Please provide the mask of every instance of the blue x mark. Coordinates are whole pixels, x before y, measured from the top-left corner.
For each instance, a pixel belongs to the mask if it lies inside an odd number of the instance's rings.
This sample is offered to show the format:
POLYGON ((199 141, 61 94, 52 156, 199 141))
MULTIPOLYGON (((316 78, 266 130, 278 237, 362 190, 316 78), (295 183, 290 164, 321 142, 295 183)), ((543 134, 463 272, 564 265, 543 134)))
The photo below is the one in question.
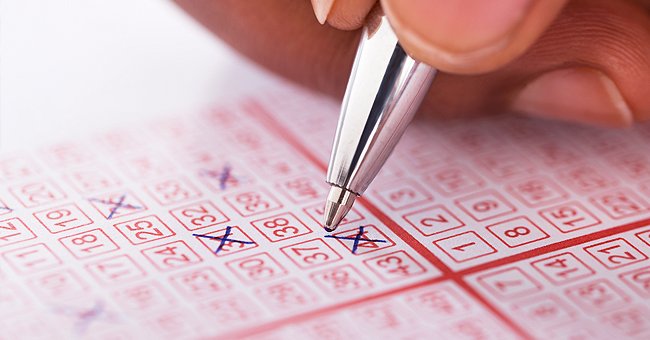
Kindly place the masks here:
POLYGON ((143 209, 140 207, 134 206, 130 204, 124 204, 124 202, 126 198, 126 193, 119 198, 117 202, 115 202, 103 200, 92 198, 88 200, 91 201, 113 206, 110 210, 110 212, 108 216, 107 215, 107 219, 111 219, 117 211, 117 210, 121 208, 136 209, 143 209))
POLYGON ((350 240, 354 241, 351 253, 355 254, 358 248, 359 244, 359 242, 362 240, 366 242, 371 242, 375 243, 377 242, 384 243, 388 241, 384 240, 380 240, 368 239, 363 238, 364 233, 365 233, 364 229, 364 225, 359 227, 359 232, 354 237, 346 236, 325 235, 324 237, 328 238, 332 238, 342 240, 350 240))
POLYGON ((222 249, 226 242, 234 242, 244 244, 255 244, 255 242, 249 241, 244 241, 233 239, 227 238, 231 235, 231 231, 232 227, 227 225, 224 235, 220 237, 216 236, 212 236, 203 234, 192 234, 193 236, 201 238, 206 238, 211 239, 218 240, 221 241, 219 245, 213 253, 218 254, 222 249))
POLYGON ((87 310, 79 310, 76 308, 65 306, 55 306, 54 309, 57 314, 62 314, 76 318, 73 327, 74 331, 78 336, 86 332, 92 322, 99 319, 108 319, 107 321, 114 318, 107 312, 104 303, 101 301, 96 301, 93 307, 87 310))
POLYGON ((79 313, 77 323, 75 324, 75 328, 78 334, 84 333, 85 331, 95 319, 99 318, 104 312, 104 304, 99 300, 92 309, 79 313))
POLYGON ((221 172, 219 172, 211 170, 202 170, 201 173, 202 174, 209 177, 218 179, 220 188, 221 190, 225 190, 226 188, 227 181, 231 178, 232 178, 232 168, 230 165, 226 164, 223 168, 221 172))

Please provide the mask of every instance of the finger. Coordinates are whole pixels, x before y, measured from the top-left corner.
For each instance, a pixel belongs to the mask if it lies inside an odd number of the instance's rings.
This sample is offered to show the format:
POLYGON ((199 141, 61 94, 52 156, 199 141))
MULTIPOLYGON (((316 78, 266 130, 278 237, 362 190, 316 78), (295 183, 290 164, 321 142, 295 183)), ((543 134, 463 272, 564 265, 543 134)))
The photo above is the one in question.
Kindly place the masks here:
MULTIPOLYGON (((629 1, 584 0, 570 2, 557 19, 526 54, 497 71, 479 75, 452 75, 441 72, 436 78, 421 111, 438 117, 498 113, 510 110, 532 115, 603 125, 623 125, 630 121, 620 110, 626 106, 635 120, 650 119, 650 60, 650 22, 647 9, 629 1), (562 91, 554 91, 555 84, 564 83, 568 86, 562 91), (624 101, 616 101, 617 92, 624 101)), ((318 24, 314 19, 310 3, 291 0, 259 1, 218 1, 176 0, 209 28, 240 51, 268 68, 309 87, 341 97, 349 74, 358 39, 357 33, 342 31, 318 24)))
POLYGON ((358 32, 342 31, 326 25, 320 25, 314 18, 312 7, 308 1, 284 0, 222 0, 218 1, 206 0, 174 0, 177 4, 198 20, 203 25, 237 50, 268 69, 299 83, 323 92, 340 97, 343 95, 358 41, 358 32))
POLYGON ((503 0, 495 1, 473 0, 414 0, 410 1, 396 0, 381 0, 381 4, 405 49, 416 58, 442 70, 455 73, 479 73, 493 70, 509 62, 523 53, 541 34, 555 18, 567 0, 503 0))
POLYGON ((475 76, 457 76, 441 75, 436 81, 429 96, 427 105, 434 108, 439 115, 453 116, 474 112, 499 112, 510 110, 530 115, 576 122, 607 126, 625 126, 631 122, 650 119, 650 37, 650 18, 647 10, 639 3, 630 1, 580 0, 571 1, 547 32, 520 58, 496 72, 475 76), (461 96, 462 100, 452 99, 461 96))
POLYGON ((312 5, 317 19, 322 25, 326 22, 333 27, 344 30, 352 30, 360 28, 363 24, 367 15, 378 0, 311 0, 312 5))

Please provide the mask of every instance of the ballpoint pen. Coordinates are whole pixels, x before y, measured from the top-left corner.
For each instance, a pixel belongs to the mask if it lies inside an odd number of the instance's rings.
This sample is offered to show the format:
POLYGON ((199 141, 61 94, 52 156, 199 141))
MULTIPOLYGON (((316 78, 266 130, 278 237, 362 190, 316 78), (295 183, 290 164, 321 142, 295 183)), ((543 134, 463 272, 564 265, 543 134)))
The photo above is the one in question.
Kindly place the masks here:
MULTIPOLYGON (((328 169, 327 181, 331 186, 327 199, 324 215, 324 225, 327 231, 333 231, 350 210, 357 196, 361 196, 379 171, 395 147, 418 108, 436 73, 435 69, 408 56, 401 46, 386 17, 380 13, 373 13, 363 29, 360 42, 344 97, 328 169)), ((382 9, 376 8, 376 12, 382 9)))

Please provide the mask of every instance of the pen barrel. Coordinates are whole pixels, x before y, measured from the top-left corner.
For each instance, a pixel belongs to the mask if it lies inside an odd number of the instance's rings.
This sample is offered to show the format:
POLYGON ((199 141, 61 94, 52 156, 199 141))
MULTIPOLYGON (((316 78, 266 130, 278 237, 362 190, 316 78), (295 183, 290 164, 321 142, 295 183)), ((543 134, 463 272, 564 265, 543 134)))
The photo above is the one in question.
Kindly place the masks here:
POLYGON ((408 56, 399 44, 396 36, 385 17, 381 15, 376 21, 364 28, 343 102, 328 169, 327 182, 361 195, 375 177, 390 155, 412 119, 426 93, 436 73, 435 69, 408 56))

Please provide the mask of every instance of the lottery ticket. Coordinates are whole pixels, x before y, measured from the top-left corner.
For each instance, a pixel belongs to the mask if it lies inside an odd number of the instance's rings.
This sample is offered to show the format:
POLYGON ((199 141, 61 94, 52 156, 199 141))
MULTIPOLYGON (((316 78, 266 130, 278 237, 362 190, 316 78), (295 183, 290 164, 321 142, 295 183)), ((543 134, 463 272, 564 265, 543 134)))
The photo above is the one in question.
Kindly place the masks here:
POLYGON ((217 104, 204 112, 162 119, 0 157, 0 338, 131 339, 154 338, 374 339, 379 338, 440 339, 555 339, 650 338, 650 153, 650 124, 616 132, 507 116, 451 121, 416 119, 376 180, 334 233, 324 231, 321 220, 327 187, 324 178, 339 108, 334 102, 291 88, 217 104))

